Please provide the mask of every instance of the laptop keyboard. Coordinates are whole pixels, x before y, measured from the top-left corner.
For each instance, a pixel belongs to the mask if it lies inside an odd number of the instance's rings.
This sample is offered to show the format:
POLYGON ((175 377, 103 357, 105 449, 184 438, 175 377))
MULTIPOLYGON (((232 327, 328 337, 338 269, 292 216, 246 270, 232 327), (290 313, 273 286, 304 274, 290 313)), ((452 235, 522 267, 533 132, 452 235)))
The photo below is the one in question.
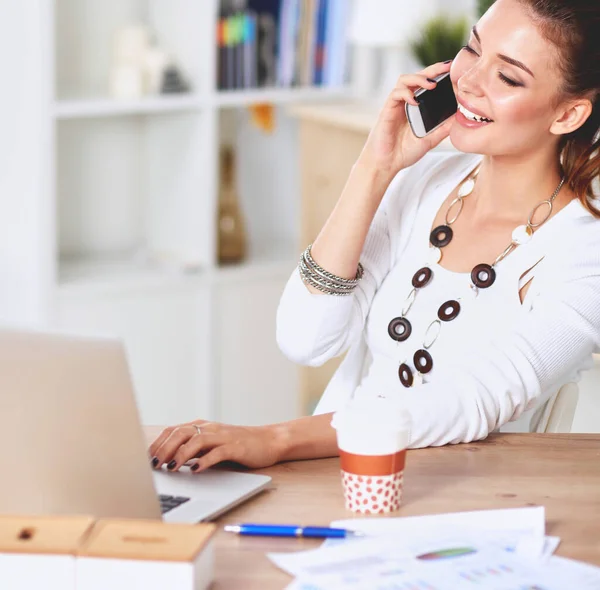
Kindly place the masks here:
POLYGON ((181 505, 190 500, 190 498, 188 497, 165 495, 160 494, 159 498, 161 509, 161 511, 163 514, 181 505))

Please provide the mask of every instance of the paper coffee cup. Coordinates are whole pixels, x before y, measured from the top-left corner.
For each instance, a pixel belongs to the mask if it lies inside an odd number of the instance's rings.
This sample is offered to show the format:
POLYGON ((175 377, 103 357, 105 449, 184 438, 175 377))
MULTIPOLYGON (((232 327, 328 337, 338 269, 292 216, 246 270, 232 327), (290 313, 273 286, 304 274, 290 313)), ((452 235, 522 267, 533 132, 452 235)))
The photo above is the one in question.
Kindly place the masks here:
POLYGON ((372 397, 356 399, 334 414, 331 424, 336 429, 346 509, 363 514, 380 514, 398 510, 401 504, 406 453, 410 428, 410 419, 407 413, 395 403, 385 399, 372 397))

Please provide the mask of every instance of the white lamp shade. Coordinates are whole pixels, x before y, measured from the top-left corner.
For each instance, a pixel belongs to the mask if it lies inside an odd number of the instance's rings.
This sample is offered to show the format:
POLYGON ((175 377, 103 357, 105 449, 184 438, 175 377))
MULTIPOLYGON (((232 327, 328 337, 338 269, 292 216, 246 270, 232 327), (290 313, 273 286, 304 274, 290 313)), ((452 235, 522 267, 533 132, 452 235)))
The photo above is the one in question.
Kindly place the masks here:
POLYGON ((438 13, 439 5, 438 0, 354 0, 348 33, 350 42, 357 45, 378 46, 402 46, 417 36, 423 24, 438 13))

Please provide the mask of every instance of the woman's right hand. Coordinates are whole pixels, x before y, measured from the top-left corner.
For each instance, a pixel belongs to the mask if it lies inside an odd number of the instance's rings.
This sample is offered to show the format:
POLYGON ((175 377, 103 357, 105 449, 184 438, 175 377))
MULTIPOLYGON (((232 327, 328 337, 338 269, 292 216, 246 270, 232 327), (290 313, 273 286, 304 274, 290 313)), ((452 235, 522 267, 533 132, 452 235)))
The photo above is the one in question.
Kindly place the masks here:
POLYGON ((233 461, 253 469, 271 466, 282 459, 282 450, 276 426, 235 426, 198 420, 164 429, 157 439, 153 442, 149 449, 152 466, 159 469, 164 463, 171 470, 177 470, 188 461, 192 471, 199 472, 222 461, 233 461))
POLYGON ((391 179, 400 171, 416 163, 428 152, 448 136, 455 117, 454 115, 444 122, 439 128, 422 138, 416 137, 412 132, 405 113, 405 103, 419 105, 414 98, 414 92, 420 88, 433 89, 437 84, 428 80, 449 71, 452 63, 436 63, 415 74, 402 75, 387 99, 360 155, 359 161, 381 172, 386 172, 391 179))

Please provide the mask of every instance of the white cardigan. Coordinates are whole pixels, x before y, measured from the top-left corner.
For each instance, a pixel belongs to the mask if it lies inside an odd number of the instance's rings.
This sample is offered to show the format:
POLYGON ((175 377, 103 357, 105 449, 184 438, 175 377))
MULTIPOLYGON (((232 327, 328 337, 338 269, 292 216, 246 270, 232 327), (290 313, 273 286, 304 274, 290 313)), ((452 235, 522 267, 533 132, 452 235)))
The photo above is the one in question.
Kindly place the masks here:
MULTIPOLYGON (((437 379, 411 388, 410 393, 396 397, 412 418, 410 447, 423 447, 478 440, 507 423, 519 419, 529 429, 536 430, 547 414, 547 403, 562 384, 579 379, 581 371, 592 366, 592 353, 600 350, 600 223, 577 201, 573 201, 545 224, 527 245, 521 246, 506 258, 518 263, 511 272, 518 273, 535 265, 535 275, 523 304, 504 309, 506 330, 500 325, 489 340, 475 342, 454 362, 441 369, 437 379)), ((369 349, 365 338, 372 303, 384 281, 405 267, 411 276, 421 265, 416 259, 422 252, 415 249, 417 244, 428 244, 429 228, 422 220, 433 219, 439 203, 481 159, 479 155, 431 152, 415 165, 399 173, 388 189, 371 226, 361 257, 365 270, 365 276, 352 296, 342 297, 309 293, 295 269, 282 295, 277 314, 277 342, 286 356, 299 364, 317 366, 347 351, 347 355, 329 383, 316 409, 315 414, 336 411, 356 394, 366 373, 369 349)), ((495 297, 507 297, 506 291, 494 284, 495 297)), ((408 295, 406 289, 397 295, 401 301, 408 295)), ((484 305, 481 295, 473 305, 484 305)))

